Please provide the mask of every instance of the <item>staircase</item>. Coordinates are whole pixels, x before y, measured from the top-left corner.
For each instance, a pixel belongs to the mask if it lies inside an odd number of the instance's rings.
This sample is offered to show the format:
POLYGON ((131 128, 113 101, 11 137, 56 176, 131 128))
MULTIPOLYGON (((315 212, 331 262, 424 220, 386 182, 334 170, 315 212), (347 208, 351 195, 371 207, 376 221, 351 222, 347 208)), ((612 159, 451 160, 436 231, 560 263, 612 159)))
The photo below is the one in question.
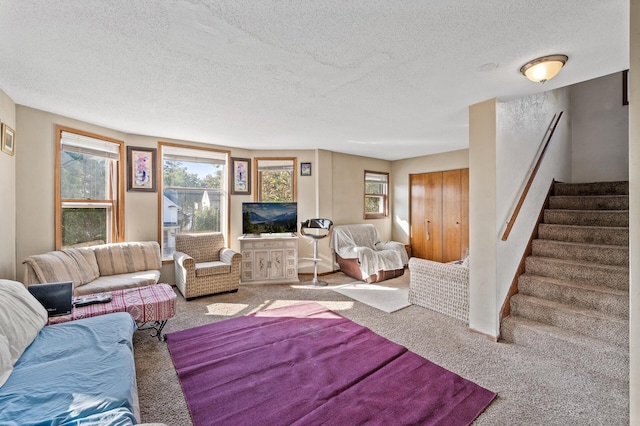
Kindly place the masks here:
POLYGON ((539 226, 538 237, 532 243, 532 255, 526 259, 524 274, 519 277, 517 294, 510 299, 511 314, 501 322, 501 338, 505 341, 533 348, 547 355, 566 359, 581 364, 584 368, 620 380, 628 381, 629 355, 629 244, 628 182, 605 182, 603 183, 575 184, 555 183, 543 221, 539 226))

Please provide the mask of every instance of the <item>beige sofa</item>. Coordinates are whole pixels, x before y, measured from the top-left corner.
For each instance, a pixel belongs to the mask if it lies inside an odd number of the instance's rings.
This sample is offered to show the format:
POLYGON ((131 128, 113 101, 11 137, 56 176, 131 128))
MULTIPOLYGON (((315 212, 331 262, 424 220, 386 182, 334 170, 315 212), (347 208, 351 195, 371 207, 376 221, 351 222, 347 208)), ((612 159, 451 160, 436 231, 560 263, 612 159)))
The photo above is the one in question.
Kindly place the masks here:
POLYGON ((159 281, 162 264, 159 244, 153 240, 148 242, 132 242, 105 244, 79 248, 66 249, 30 256, 23 261, 26 266, 24 281, 25 285, 66 281, 74 281, 74 292, 76 296, 155 284, 159 281))

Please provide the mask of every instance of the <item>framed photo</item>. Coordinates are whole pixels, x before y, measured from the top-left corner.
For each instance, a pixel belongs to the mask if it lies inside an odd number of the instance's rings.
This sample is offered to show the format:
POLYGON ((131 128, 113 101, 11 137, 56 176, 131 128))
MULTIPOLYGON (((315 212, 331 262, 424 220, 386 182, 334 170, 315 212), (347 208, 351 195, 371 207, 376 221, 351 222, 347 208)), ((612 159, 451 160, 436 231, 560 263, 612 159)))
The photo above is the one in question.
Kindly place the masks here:
POLYGON ((302 163, 301 164, 301 168, 300 172, 301 176, 311 176, 312 174, 311 163, 309 162, 304 162, 302 163))
POLYGON ((157 151, 155 148, 133 147, 129 146, 127 149, 127 159, 128 191, 156 192, 156 171, 157 151))
POLYGON ((251 160, 246 158, 232 158, 231 159, 231 194, 238 195, 251 195, 251 160))
POLYGON ((2 134, 1 137, 1 147, 2 151, 8 154, 13 156, 15 151, 15 131, 8 126, 7 124, 3 123, 1 127, 2 134))
POLYGON ((624 70, 622 73, 622 106, 629 105, 629 78, 628 71, 630 70, 624 70))

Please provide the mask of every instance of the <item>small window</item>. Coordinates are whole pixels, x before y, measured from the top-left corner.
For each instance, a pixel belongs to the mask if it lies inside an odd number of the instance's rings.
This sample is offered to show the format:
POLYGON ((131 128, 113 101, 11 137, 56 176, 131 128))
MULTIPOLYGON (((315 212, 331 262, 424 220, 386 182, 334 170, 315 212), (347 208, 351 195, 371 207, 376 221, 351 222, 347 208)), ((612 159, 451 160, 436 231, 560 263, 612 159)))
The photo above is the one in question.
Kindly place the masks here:
POLYGON ((56 212, 55 219, 56 239, 56 249, 86 244, 109 243, 124 240, 123 178, 124 172, 122 160, 123 156, 124 142, 63 127, 57 125, 56 130, 57 149, 56 162, 57 178, 55 184, 56 212))
POLYGON ((297 160, 294 158, 255 158, 256 182, 256 201, 263 202, 291 202, 296 201, 296 188, 295 173, 297 160))
POLYGON ((172 260, 175 249, 175 235, 180 233, 223 232, 227 242, 228 217, 227 162, 228 152, 208 149, 194 148, 164 143, 159 143, 162 166, 162 184, 161 195, 162 214, 160 219, 162 232, 161 240, 163 260, 172 260))
POLYGON ((364 218, 367 219, 388 217, 388 183, 389 177, 388 173, 365 171, 365 211, 364 218))

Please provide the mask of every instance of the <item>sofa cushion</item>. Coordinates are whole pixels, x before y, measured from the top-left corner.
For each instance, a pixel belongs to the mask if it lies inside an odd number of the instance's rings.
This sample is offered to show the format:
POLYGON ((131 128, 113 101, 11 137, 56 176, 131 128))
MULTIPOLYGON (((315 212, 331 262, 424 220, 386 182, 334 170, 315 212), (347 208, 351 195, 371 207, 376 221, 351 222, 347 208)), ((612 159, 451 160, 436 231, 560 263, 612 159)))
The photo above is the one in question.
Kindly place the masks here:
POLYGON ((156 270, 140 271, 131 273, 105 276, 101 276, 89 283, 80 287, 76 288, 74 294, 78 296, 96 293, 109 292, 111 291, 157 284, 160 277, 160 271, 156 270))
POLYGON ((8 280, 0 280, 0 387, 5 383, 12 371, 13 367, 24 351, 29 346, 46 323, 48 317, 45 309, 28 291, 22 283, 8 280))
POLYGON ((23 262, 28 264, 34 271, 40 283, 51 283, 65 281, 73 281, 75 287, 83 284, 83 276, 80 271, 77 263, 75 259, 71 257, 63 251, 54 251, 43 254, 30 256, 23 262))
POLYGON ((126 243, 108 244, 93 247, 101 276, 105 276, 151 270, 158 270, 162 268, 159 246, 157 242, 130 242, 126 243))
POLYGON ((231 271, 231 265, 223 262, 217 261, 207 262, 199 263, 195 264, 195 271, 196 277, 208 276, 212 275, 223 274, 229 274, 231 271))

